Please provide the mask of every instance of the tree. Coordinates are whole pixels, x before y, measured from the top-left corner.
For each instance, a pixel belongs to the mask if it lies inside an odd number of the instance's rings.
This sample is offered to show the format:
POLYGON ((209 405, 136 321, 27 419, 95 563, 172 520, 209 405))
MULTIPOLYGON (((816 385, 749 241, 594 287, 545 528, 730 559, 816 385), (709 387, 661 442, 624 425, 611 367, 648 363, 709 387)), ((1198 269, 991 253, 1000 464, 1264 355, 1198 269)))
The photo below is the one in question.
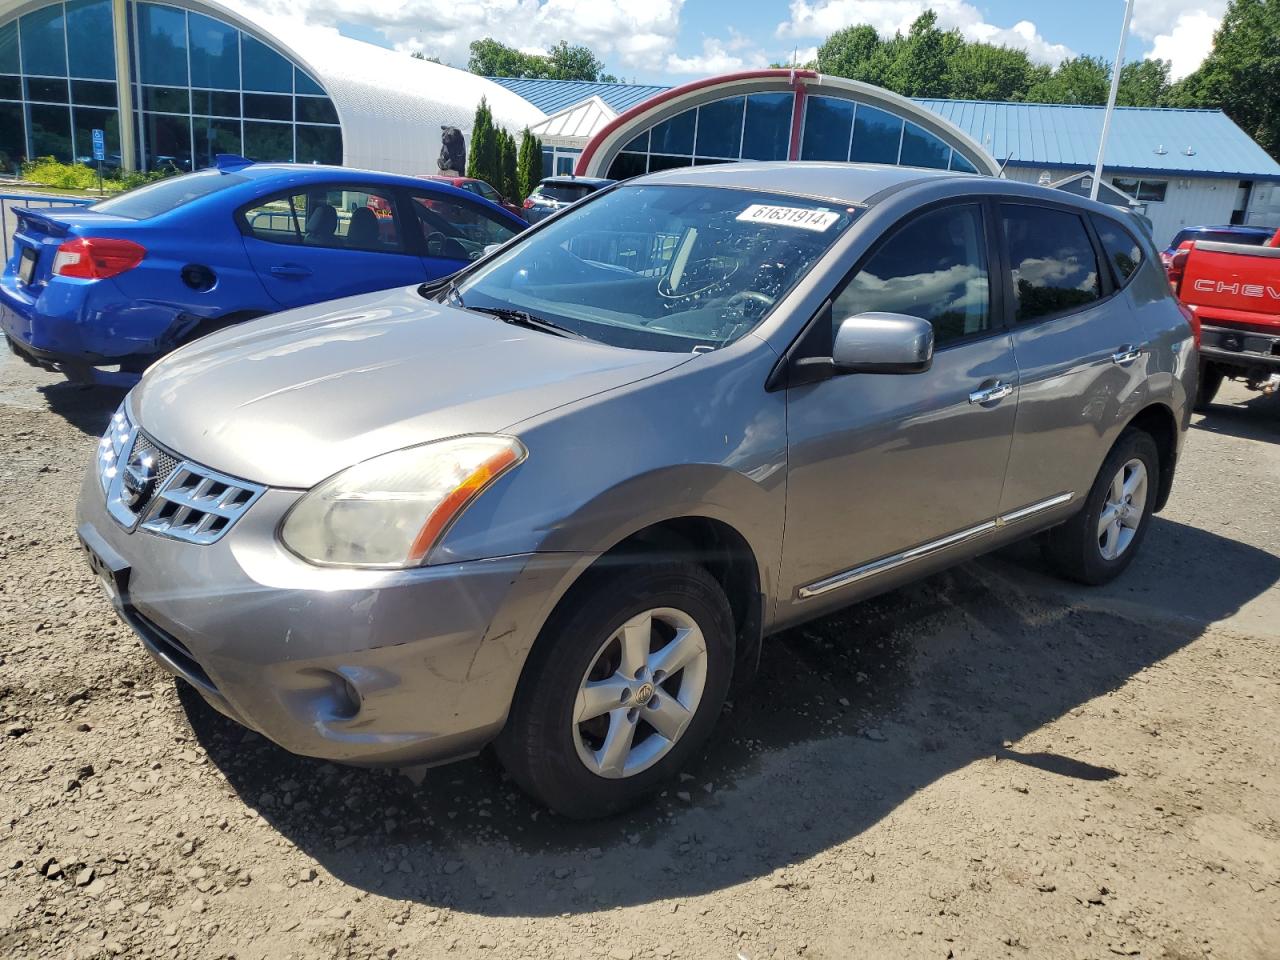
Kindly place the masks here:
POLYGON ((1127 62, 1121 70, 1117 99, 1117 103, 1123 106, 1156 107, 1166 105, 1170 88, 1169 73, 1171 65, 1169 61, 1155 59, 1127 62))
POLYGON ((489 182, 505 197, 514 198, 518 195, 517 174, 517 147, 513 136, 504 129, 498 129, 499 158, 498 169, 499 180, 489 182))
POLYGON ((486 181, 500 189, 500 147, 498 137, 500 132, 493 124, 492 114, 485 98, 481 98, 473 122, 470 147, 467 163, 466 176, 486 181))
POLYGON ((964 42, 957 34, 947 35, 936 27, 937 17, 935 11, 927 10, 914 21, 906 38, 892 45, 894 55, 888 73, 886 86, 902 95, 916 97, 945 97, 951 95, 943 82, 947 72, 948 53, 964 42))
POLYGON ((1219 108, 1275 157, 1280 160, 1280 51, 1280 0, 1231 0, 1215 37, 1211 52, 1199 69, 1174 86, 1169 95, 1171 106, 1206 106, 1219 108))
POLYGON ((410 56, 415 59, 422 60, 439 64, 441 62, 438 57, 426 55, 424 51, 416 50, 411 52, 410 56))
POLYGON ((542 178, 542 143, 527 127, 523 130, 518 150, 516 186, 512 199, 521 203, 531 194, 542 178))
POLYGON ((1110 63, 1103 58, 1084 55, 1065 60, 1047 77, 1033 84, 1027 93, 1026 99, 1033 102, 1048 103, 1101 105, 1107 102, 1110 80, 1110 63))
POLYGON ((1037 74, 1025 51, 983 43, 965 43, 949 57, 944 82, 948 97, 957 99, 1002 101, 1014 101, 1024 99, 1037 74))
POLYGON ((580 45, 571 45, 563 39, 543 54, 528 54, 490 38, 485 38, 471 42, 468 68, 470 72, 484 76, 617 82, 617 78, 604 72, 604 65, 588 47, 580 45))
POLYGON ((875 27, 865 24, 843 28, 830 35, 818 49, 817 70, 821 73, 872 83, 869 77, 870 62, 883 43, 875 27))

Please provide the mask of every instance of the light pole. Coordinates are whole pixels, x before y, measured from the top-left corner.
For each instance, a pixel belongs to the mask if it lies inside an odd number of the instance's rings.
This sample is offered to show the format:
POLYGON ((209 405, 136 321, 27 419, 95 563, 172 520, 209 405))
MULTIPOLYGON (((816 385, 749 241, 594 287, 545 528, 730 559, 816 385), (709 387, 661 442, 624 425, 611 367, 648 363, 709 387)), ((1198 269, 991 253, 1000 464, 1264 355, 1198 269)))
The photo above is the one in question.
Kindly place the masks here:
POLYGON ((1126 0, 1125 13, 1117 53, 1113 67, 1108 101, 1104 116, 1103 124, 1090 195, 1090 199, 1097 200, 1099 192, 1103 169, 1104 157, 1117 97, 1120 77, 1131 19, 1135 0, 1126 0))

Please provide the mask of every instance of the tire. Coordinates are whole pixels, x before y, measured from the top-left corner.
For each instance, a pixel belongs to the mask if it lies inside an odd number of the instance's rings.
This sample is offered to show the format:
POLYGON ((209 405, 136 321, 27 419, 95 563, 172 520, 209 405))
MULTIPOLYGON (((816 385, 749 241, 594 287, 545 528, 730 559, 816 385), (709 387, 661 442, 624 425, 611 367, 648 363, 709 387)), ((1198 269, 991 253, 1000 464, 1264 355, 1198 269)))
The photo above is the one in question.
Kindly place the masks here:
POLYGON ((1224 379, 1224 373, 1220 367, 1209 363, 1202 363, 1199 370, 1197 385, 1197 392, 1193 409, 1199 412, 1208 410, 1220 389, 1224 379))
MULTIPOLYGON (((609 816, 635 805, 673 777, 709 737, 723 706, 731 678, 734 641, 733 615, 720 585, 703 567, 686 563, 662 563, 591 573, 569 596, 544 629, 524 670, 506 725, 495 744, 499 760, 521 789, 557 813, 577 820, 609 816), (648 645, 647 672, 632 681, 622 641, 629 624, 634 652, 648 645), (655 675, 677 648, 677 630, 688 630, 679 649, 689 665, 655 675), (609 753, 608 746, 626 743, 625 735, 610 742, 610 732, 628 730, 633 733, 628 754, 609 753), (674 736, 663 737, 647 718, 652 718, 674 736), (600 701, 592 701, 585 691, 589 682, 600 701), (618 704, 599 715, 600 703, 618 704), (701 634, 704 655, 698 655, 697 633, 701 634), (644 631, 644 616, 651 615, 649 631, 644 631), (693 708, 680 714, 683 700, 693 708)), ((632 656, 630 666, 643 661, 632 656)))
POLYGON ((1131 428, 1121 435, 1106 458, 1087 496, 1084 506, 1072 519, 1049 531, 1042 542, 1046 558, 1057 572, 1065 578, 1089 585, 1101 585, 1114 579, 1126 569, 1137 553, 1146 534, 1158 493, 1160 464, 1158 451, 1153 439, 1145 432, 1131 428), (1125 518, 1103 528, 1103 512, 1115 498, 1116 481, 1123 471, 1125 481, 1134 476, 1133 464, 1140 464, 1146 480, 1129 495, 1135 497, 1130 507, 1140 507, 1140 514, 1126 513, 1125 518))

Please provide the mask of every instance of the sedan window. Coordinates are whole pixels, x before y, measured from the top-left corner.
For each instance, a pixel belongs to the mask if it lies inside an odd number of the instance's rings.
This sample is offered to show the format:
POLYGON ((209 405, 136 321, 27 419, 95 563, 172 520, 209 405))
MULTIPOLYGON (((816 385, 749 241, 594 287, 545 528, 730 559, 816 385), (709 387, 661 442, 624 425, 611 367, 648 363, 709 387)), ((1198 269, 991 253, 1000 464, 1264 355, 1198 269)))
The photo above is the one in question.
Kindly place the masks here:
POLYGON ((518 232, 513 224, 500 219, 482 206, 441 194, 412 194, 411 207, 419 223, 428 256, 459 260, 475 260, 482 256, 487 246, 504 243, 518 232))
POLYGON ((1083 220, 1077 213, 1026 204, 1001 204, 1001 212, 1012 270, 1017 321, 1026 322, 1080 308, 1101 298, 1098 262, 1083 220))
POLYGON ((259 239, 277 243, 378 252, 402 252, 402 247, 391 200, 387 196, 357 188, 315 188, 317 189, 273 198, 248 208, 243 215, 250 233, 259 239))
POLYGON ((934 325, 936 346, 984 332, 990 328, 990 284, 981 211, 975 203, 940 209, 917 217, 891 235, 854 276, 833 303, 833 321, 838 324, 848 316, 866 312, 891 312, 920 317, 934 325))
POLYGON ((90 209, 116 216, 138 220, 145 220, 168 212, 182 205, 247 181, 244 176, 213 170, 208 170, 163 180, 134 189, 115 197, 95 203, 90 209))

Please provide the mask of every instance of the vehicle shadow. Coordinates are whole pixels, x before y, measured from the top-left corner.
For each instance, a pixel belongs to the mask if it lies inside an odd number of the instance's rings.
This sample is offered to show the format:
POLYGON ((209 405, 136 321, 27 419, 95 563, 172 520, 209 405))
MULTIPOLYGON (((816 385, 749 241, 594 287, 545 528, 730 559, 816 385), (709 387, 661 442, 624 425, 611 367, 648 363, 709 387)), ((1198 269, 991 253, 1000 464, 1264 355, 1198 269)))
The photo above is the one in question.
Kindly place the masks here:
POLYGON ((770 639, 757 682, 727 710, 707 755, 649 807, 605 822, 575 823, 551 815, 521 796, 487 757, 429 771, 418 785, 395 772, 353 769, 293 756, 220 716, 182 683, 181 696, 198 739, 244 801, 341 881, 381 895, 488 915, 540 916, 699 895, 762 877, 859 836, 927 784, 984 757, 1019 762, 1050 791, 1065 779, 1102 780, 1127 772, 1093 763, 1086 749, 1073 756, 1021 750, 1017 740, 1161 661, 1280 581, 1280 558, 1240 543, 1159 518, 1131 575, 1177 538, 1191 538, 1196 549, 1181 552, 1180 583, 1195 583, 1214 566, 1242 573, 1197 596, 1197 618, 1167 614, 1156 601, 1142 615, 1128 616, 1093 604, 1091 591, 1058 584, 1051 591, 1033 550, 1004 551, 770 639))
POLYGON ((1241 403, 1215 403, 1194 420, 1194 428, 1238 438, 1272 442, 1280 440, 1280 394, 1268 396, 1255 393, 1241 403))
POLYGON ((89 436, 100 436, 106 429, 108 422, 128 391, 124 388, 76 384, 66 381, 60 381, 52 384, 43 385, 36 388, 43 397, 50 411, 61 417, 77 429, 89 436))

